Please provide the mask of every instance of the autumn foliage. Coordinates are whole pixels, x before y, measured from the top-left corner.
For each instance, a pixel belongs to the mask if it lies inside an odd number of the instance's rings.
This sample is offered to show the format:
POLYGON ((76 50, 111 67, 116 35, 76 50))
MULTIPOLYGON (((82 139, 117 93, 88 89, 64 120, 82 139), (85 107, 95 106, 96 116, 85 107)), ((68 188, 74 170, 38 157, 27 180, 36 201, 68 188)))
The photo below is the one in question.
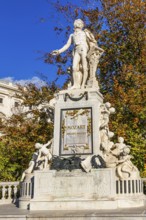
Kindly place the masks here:
POLYGON ((19 87, 19 93, 17 96, 22 100, 22 104, 23 105, 19 106, 20 111, 16 113, 18 114, 13 114, 12 117, 4 121, 1 125, 1 130, 5 135, 1 137, 0 148, 0 179, 4 181, 12 181, 20 179, 22 172, 27 168, 33 152, 34 152, 34 144, 37 142, 41 143, 45 143, 52 138, 53 132, 53 123, 48 119, 50 118, 44 106, 52 99, 53 95, 57 90, 57 88, 53 82, 51 85, 47 85, 37 89, 36 85, 30 84, 25 87, 19 87))

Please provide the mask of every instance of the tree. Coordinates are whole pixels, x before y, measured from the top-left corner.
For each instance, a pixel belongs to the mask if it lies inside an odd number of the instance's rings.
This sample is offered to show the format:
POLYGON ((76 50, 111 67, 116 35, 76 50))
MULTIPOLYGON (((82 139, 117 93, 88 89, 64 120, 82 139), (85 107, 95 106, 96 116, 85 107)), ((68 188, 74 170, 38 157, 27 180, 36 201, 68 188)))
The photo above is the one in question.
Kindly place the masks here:
MULTIPOLYGON (((87 26, 94 34, 98 42, 99 46, 105 50, 105 54, 102 56, 97 74, 98 79, 100 83, 100 89, 105 98, 105 101, 110 101, 117 111, 117 114, 113 116, 110 125, 111 130, 115 132, 116 136, 123 136, 128 144, 132 146, 132 153, 134 156, 134 162, 142 172, 144 168, 144 156, 146 153, 145 144, 146 146, 145 135, 145 117, 146 105, 144 95, 146 91, 145 63, 144 62, 146 48, 145 39, 145 5, 144 1, 138 0, 94 0, 94 8, 91 0, 81 0, 77 6, 70 3, 63 5, 61 1, 57 1, 54 5, 58 13, 65 15, 68 22, 79 17, 83 19, 87 25, 87 26), (81 2, 92 6, 92 8, 87 7, 81 8, 81 2)), ((51 63, 56 62, 59 68, 58 70, 58 74, 68 74, 66 70, 66 65, 70 65, 67 61, 67 57, 72 55, 69 50, 68 53, 62 56, 59 55, 54 61, 50 54, 46 55, 45 62, 51 63)), ((64 31, 67 36, 70 31, 70 27, 68 24, 64 31)), ((62 32, 63 30, 56 26, 55 30, 62 32)))
POLYGON ((20 113, 14 114, 10 118, 5 120, 1 125, 1 130, 5 135, 1 137, 0 148, 0 181, 13 181, 19 179, 22 173, 27 167, 33 152, 34 152, 34 144, 37 142, 44 143, 51 139, 53 134, 53 123, 50 121, 48 121, 48 114, 46 110, 44 110, 43 104, 48 103, 50 99, 52 99, 54 92, 58 90, 56 86, 53 82, 51 85, 46 85, 41 88, 37 88, 35 85, 31 84, 27 85, 25 88, 20 86, 19 89, 19 94, 16 95, 23 101, 20 107, 19 105, 20 113))

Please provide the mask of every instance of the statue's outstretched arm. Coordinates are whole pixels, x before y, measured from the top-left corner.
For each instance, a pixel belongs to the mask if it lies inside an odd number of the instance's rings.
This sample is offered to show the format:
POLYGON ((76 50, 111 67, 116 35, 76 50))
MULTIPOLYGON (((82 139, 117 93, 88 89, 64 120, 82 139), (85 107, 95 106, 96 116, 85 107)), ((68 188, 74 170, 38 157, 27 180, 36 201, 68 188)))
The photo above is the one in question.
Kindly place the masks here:
POLYGON ((97 50, 103 54, 104 52, 104 50, 97 45, 96 44, 96 49, 99 49, 97 50))
POLYGON ((65 51, 69 48, 72 43, 72 33, 69 37, 69 38, 67 42, 61 49, 52 51, 51 55, 52 54, 53 55, 57 55, 64 52, 65 51))
POLYGON ((52 144, 53 138, 52 139, 47 142, 47 143, 42 146, 45 147, 46 147, 52 144))

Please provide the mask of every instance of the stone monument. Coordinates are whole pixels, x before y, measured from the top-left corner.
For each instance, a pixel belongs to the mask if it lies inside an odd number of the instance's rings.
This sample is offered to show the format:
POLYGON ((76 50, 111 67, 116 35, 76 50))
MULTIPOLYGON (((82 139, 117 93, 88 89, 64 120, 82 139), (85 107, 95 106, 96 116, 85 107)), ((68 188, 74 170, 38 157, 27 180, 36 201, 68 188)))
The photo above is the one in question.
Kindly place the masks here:
POLYGON ((35 146, 36 152, 35 152, 27 170, 25 170, 22 176, 21 189, 21 197, 19 201, 19 207, 24 209, 37 210, 83 210, 110 209, 135 207, 144 206, 144 199, 142 191, 142 184, 138 169, 131 163, 130 147, 124 143, 124 139, 121 137, 118 138, 118 144, 111 141, 114 133, 110 131, 108 126, 110 115, 116 112, 109 102, 104 103, 102 94, 100 93, 98 82, 96 78, 96 72, 100 57, 102 56, 104 50, 99 47, 92 33, 88 30, 84 29, 84 23, 80 18, 74 21, 74 33, 70 35, 68 41, 61 49, 53 51, 52 55, 60 54, 69 48, 72 43, 74 46, 73 55, 72 78, 71 84, 67 90, 63 90, 57 93, 47 106, 48 110, 53 113, 54 129, 54 138, 46 144, 37 143, 35 146))

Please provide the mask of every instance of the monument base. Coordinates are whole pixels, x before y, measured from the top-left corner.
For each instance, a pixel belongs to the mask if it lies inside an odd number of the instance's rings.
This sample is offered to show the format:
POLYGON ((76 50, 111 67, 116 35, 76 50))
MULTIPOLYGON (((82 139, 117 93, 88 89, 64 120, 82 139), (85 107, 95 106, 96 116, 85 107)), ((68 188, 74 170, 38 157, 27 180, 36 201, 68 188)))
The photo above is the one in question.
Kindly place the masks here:
POLYGON ((139 207, 144 205, 144 198, 141 191, 135 194, 125 195, 118 195, 116 192, 116 183, 115 170, 111 168, 104 169, 98 169, 93 170, 89 173, 82 172, 81 170, 73 170, 71 173, 67 170, 58 171, 52 170, 34 171, 34 179, 31 178, 31 181, 29 182, 27 177, 27 183, 23 184, 27 189, 23 189, 23 192, 30 192, 32 188, 31 194, 21 196, 19 203, 19 207, 23 209, 38 210, 89 210, 110 209, 139 207), (30 184, 32 180, 32 185, 30 184), (27 198, 30 196, 30 199, 27 198))
POLYGON ((52 202, 44 201, 40 201, 32 200, 30 204, 30 210, 56 210, 60 211, 67 210, 73 211, 86 210, 95 210, 112 209, 116 209, 117 207, 117 205, 115 201, 101 200, 98 201, 88 200, 87 201, 83 200, 77 201, 79 200, 67 201, 50 201, 52 202))

